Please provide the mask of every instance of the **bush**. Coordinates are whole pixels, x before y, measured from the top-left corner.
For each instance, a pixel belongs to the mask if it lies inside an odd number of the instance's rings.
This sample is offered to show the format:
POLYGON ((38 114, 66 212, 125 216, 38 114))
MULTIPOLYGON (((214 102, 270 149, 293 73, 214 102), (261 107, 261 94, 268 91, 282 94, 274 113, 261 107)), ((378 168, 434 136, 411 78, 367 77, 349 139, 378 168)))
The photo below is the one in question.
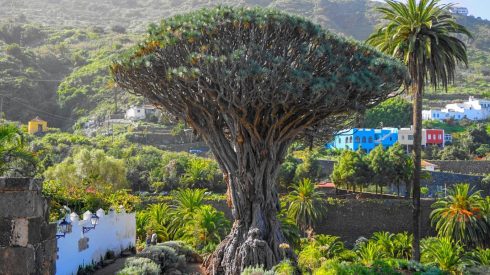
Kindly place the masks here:
POLYGON ((241 275, 274 275, 274 271, 270 270, 271 271, 268 271, 261 267, 247 267, 242 271, 241 275))
POLYGON ((290 275, 295 274, 296 270, 296 269, 292 264, 290 260, 286 260, 282 261, 277 265, 273 267, 274 274, 277 275, 290 275))
POLYGON ((186 265, 185 264, 186 260, 184 255, 178 255, 175 249, 172 248, 163 244, 156 244, 158 245, 146 247, 138 256, 139 257, 146 258, 150 259, 159 265, 161 270, 162 274, 166 274, 166 270, 175 268, 178 269, 186 265))
POLYGON ((444 271, 457 273, 462 270, 467 263, 463 258, 463 254, 464 250, 462 246, 458 242, 454 242, 448 237, 441 237, 437 238, 431 237, 432 238, 423 239, 421 243, 421 262, 425 264, 433 265, 437 265, 440 269, 444 271))
POLYGON ((359 247, 356 252, 358 256, 358 262, 366 266, 370 266, 376 261, 384 258, 386 255, 381 246, 371 239, 370 241, 362 243, 359 247))
POLYGON ((128 258, 125 264, 125 268, 117 273, 119 275, 157 275, 161 274, 160 271, 160 266, 153 261, 149 259, 145 258, 128 258))

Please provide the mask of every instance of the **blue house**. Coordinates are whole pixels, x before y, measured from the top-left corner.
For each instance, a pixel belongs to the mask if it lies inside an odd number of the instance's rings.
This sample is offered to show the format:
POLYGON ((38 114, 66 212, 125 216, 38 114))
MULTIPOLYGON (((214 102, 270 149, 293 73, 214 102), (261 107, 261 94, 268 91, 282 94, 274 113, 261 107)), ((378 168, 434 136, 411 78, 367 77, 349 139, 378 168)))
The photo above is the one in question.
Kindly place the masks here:
POLYGON ((361 128, 354 128, 347 130, 343 130, 338 133, 330 143, 326 144, 326 148, 332 148, 354 150, 362 149, 369 153, 373 149, 381 143, 385 149, 390 147, 397 142, 398 138, 398 129, 394 128, 371 129, 361 128))

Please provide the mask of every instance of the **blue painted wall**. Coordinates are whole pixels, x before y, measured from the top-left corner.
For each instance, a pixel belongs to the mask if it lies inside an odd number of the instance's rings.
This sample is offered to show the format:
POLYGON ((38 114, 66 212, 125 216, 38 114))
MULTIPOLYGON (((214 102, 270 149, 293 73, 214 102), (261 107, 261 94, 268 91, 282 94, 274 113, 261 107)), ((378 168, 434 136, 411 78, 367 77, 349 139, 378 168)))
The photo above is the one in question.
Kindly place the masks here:
POLYGON ((326 148, 348 149, 353 150, 357 150, 361 148, 367 152, 369 152, 373 149, 380 144, 382 144, 384 148, 388 148, 398 141, 398 129, 394 128, 373 129, 359 128, 352 128, 354 129, 344 130, 338 133, 335 137, 330 143, 326 144, 326 148))

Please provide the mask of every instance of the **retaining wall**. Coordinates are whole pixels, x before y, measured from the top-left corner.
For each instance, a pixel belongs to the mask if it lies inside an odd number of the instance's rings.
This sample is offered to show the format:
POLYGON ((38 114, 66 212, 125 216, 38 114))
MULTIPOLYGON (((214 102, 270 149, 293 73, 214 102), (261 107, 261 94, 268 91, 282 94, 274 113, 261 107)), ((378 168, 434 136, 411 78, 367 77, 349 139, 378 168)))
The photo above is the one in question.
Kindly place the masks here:
POLYGON ((73 212, 66 221, 71 221, 71 232, 58 239, 58 258, 56 262, 56 274, 62 275, 77 274, 78 267, 100 262, 104 258, 107 251, 113 251, 117 256, 124 250, 131 247, 135 247, 136 241, 136 229, 135 214, 122 211, 119 214, 112 211, 107 214, 100 208, 96 213, 99 217, 99 221, 95 228, 83 234, 82 230, 83 226, 91 227, 90 217, 92 213, 86 212, 81 219, 73 212))
MULTIPOLYGON (((349 245, 353 244, 358 237, 370 237, 375 231, 388 231, 393 233, 397 233, 407 231, 412 231, 412 213, 411 200, 395 199, 339 199, 333 204, 329 204, 325 201, 327 208, 327 213, 325 218, 319 222, 314 228, 317 234, 327 234, 339 236, 349 245)), ((429 215, 431 211, 430 205, 435 201, 432 200, 421 200, 421 233, 422 237, 435 235, 430 225, 429 215)), ((214 206, 219 210, 224 212, 229 219, 232 219, 231 211, 227 206, 225 201, 208 201, 208 203, 214 206)))
POLYGON ((445 172, 449 172, 463 174, 475 174, 484 175, 490 173, 490 161, 452 161, 432 160, 428 161, 432 163, 438 165, 441 171, 445 172))

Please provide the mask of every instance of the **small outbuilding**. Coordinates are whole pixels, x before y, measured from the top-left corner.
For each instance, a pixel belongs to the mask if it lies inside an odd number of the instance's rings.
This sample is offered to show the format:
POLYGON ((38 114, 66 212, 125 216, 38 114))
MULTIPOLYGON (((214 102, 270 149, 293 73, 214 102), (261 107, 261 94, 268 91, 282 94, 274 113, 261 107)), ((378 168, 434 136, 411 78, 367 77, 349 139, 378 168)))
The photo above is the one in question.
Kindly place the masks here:
POLYGON ((36 117, 28 122, 28 133, 31 134, 43 133, 47 131, 48 130, 48 126, 47 121, 43 120, 37 116, 36 117))

